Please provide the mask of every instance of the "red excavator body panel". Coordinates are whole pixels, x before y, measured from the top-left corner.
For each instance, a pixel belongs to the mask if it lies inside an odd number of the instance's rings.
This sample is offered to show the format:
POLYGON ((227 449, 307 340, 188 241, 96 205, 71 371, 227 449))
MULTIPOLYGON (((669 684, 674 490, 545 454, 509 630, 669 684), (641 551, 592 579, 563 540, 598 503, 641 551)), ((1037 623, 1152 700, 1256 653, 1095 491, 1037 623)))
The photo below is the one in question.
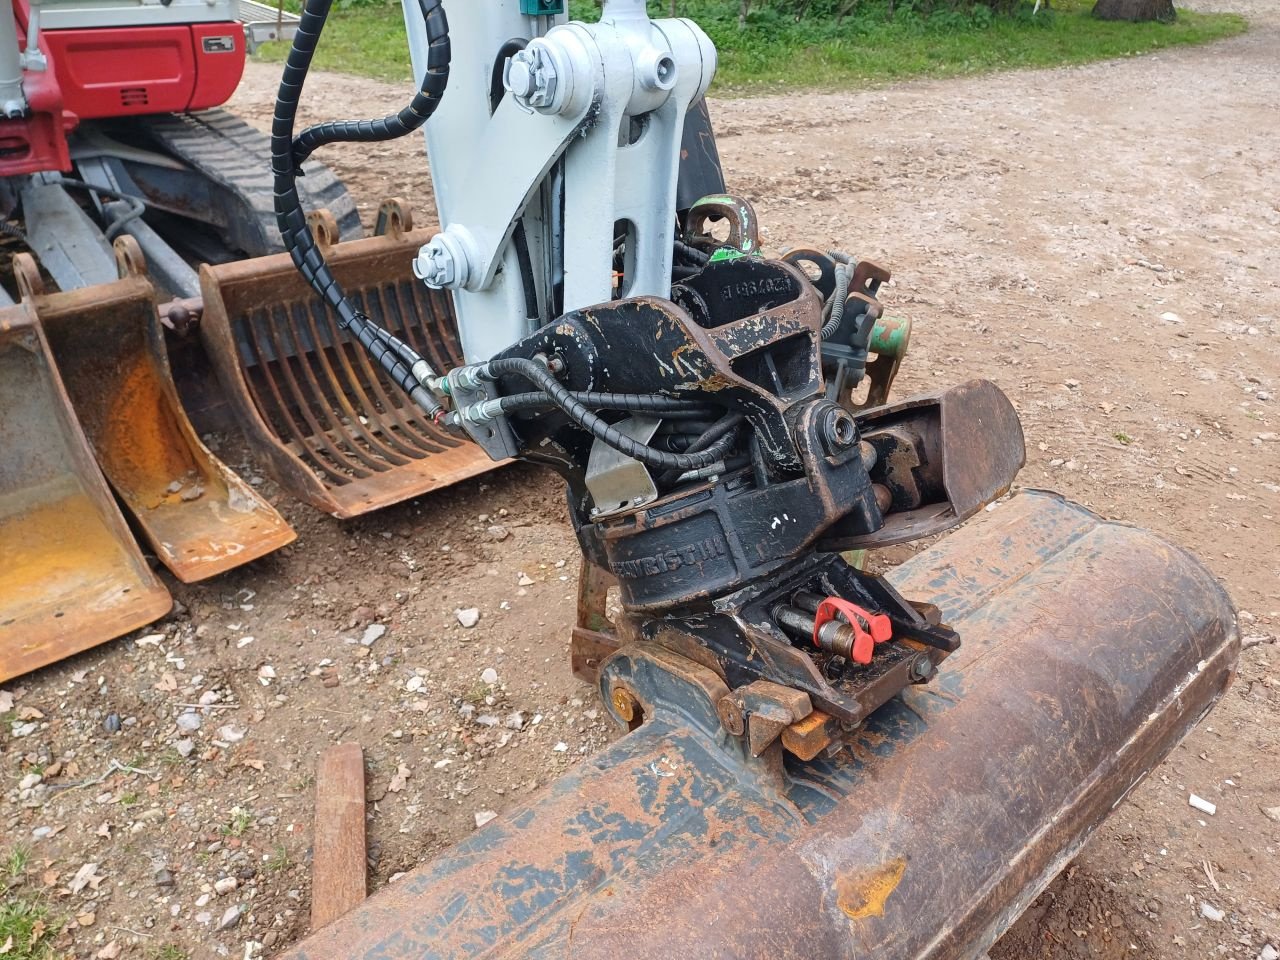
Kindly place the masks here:
MULTIPOLYGON (((23 83, 30 110, 25 117, 0 120, 0 177, 71 169, 66 137, 80 120, 162 113, 180 113, 217 107, 229 100, 242 75, 246 57, 245 35, 241 23, 227 21, 149 26, 96 27, 40 30, 39 43, 49 65, 48 71, 24 71, 23 83)), ((25 37, 29 15, 29 0, 14 0, 19 37, 25 37)))
POLYGON ((51 52, 51 62, 68 109, 84 120, 154 113, 178 113, 221 105, 230 97, 241 77, 245 60, 244 31, 237 22, 157 26, 52 30, 45 33, 51 52))

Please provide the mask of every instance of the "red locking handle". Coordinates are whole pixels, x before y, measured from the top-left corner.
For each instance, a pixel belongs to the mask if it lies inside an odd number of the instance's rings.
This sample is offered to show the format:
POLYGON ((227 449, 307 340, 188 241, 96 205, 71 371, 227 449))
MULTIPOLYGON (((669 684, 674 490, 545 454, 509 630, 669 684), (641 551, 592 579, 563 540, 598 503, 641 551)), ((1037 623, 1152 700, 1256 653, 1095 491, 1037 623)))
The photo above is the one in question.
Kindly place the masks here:
POLYGON ((849 601, 836 597, 828 597, 820 603, 815 615, 814 644, 820 647, 818 634, 824 624, 837 619, 844 619, 854 632, 854 641, 851 660, 862 665, 870 664, 875 645, 890 640, 892 636, 892 625, 889 617, 884 614, 872 613, 849 601))

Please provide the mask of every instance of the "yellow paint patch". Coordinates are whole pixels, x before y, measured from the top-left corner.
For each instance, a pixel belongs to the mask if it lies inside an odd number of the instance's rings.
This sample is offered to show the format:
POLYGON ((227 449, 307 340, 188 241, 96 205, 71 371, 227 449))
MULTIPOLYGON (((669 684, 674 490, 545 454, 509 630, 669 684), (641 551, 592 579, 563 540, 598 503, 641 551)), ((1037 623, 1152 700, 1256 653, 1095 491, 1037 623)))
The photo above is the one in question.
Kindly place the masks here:
POLYGON ((841 877, 837 882, 837 904, 848 917, 857 920, 883 916, 886 902, 899 885, 906 870, 906 859, 897 858, 871 871, 856 875, 841 877))

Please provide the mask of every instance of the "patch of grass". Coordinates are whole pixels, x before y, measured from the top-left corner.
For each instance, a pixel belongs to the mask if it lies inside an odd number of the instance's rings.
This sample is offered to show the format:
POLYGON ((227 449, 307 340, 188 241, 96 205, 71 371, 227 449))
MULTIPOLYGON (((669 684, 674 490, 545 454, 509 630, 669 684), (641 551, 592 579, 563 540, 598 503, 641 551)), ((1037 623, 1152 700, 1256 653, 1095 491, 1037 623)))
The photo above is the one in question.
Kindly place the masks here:
POLYGON ((272 872, 282 872, 288 869, 293 865, 287 846, 283 843, 278 843, 274 847, 271 855, 265 864, 266 868, 272 872))
POLYGON ((148 952, 148 960, 188 960, 188 954, 182 949, 174 944, 166 944, 151 948, 148 952))
POLYGON ((224 836, 237 837, 243 836, 253 824, 254 817, 251 811, 238 806, 232 808, 228 823, 221 828, 221 832, 224 836))
MULTIPOLYGON (((913 12, 909 3, 898 0, 898 11, 890 19, 886 0, 864 0, 857 13, 840 22, 810 17, 797 24, 792 17, 758 4, 744 29, 736 24, 736 5, 712 0, 681 0, 680 13, 698 21, 717 44, 721 60, 713 92, 723 94, 768 92, 788 88, 847 89, 920 76, 943 77, 1001 70, 1074 64, 1140 54, 1174 46, 1202 43, 1242 33, 1248 25, 1242 16, 1180 10, 1175 24, 1103 22, 1089 15, 1093 0, 1053 0, 1053 7, 1033 15, 1029 1, 1010 16, 997 16, 980 3, 969 14, 943 10, 925 18, 913 12)), ((330 16, 315 59, 315 68, 408 82, 412 75, 400 5, 378 2, 337 10, 330 16)), ((598 16, 593 0, 572 0, 573 15, 590 22, 598 16)), ((287 54, 286 44, 265 44, 258 58, 279 63, 287 54)), ((664 15, 665 3, 650 3, 653 14, 664 15)))
POLYGON ((1127 446, 1133 443, 1133 438, 1123 432, 1119 432, 1112 435, 1114 439, 1121 444, 1127 446))
POLYGON ((130 791, 121 795, 118 802, 123 807, 127 808, 138 804, 141 800, 141 795, 136 791, 130 791))
POLYGON ((4 900, 0 907, 0 950, 4 951, 5 960, 44 960, 55 955, 52 940, 58 929, 58 925, 50 920, 47 908, 42 899, 20 896, 10 890, 5 893, 4 900))
POLYGON ((24 875, 30 860, 30 848, 23 846, 16 846, 3 858, 3 868, 6 886, 11 886, 21 881, 24 875))
POLYGON ((12 848, 0 861, 3 875, 0 879, 0 952, 6 960, 50 960, 56 955, 52 942, 61 925, 51 918, 43 896, 26 894, 22 889, 30 859, 30 849, 21 846, 12 848))

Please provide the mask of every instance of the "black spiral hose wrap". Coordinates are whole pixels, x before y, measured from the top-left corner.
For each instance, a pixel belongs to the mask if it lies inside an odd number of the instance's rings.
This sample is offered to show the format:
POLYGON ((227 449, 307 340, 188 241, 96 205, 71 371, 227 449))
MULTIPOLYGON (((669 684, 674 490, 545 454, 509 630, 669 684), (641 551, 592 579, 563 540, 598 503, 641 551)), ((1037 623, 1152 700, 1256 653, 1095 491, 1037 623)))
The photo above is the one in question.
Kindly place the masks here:
MULTIPOLYGON (((693 401, 654 395, 630 394, 582 391, 569 394, 577 401, 591 409, 607 409, 647 415, 659 416, 665 419, 688 419, 705 417, 714 411, 693 401)), ((510 413, 541 409, 558 406, 545 392, 528 393, 508 395, 499 399, 503 413, 510 413)))
POLYGON ((396 114, 376 120, 350 121, 328 121, 308 127, 293 140, 292 147, 295 168, 301 168, 302 163, 319 147, 334 142, 381 142, 401 137, 420 128, 433 113, 445 91, 450 73, 451 51, 447 19, 440 0, 419 0, 429 42, 426 69, 420 88, 410 104, 396 114))
POLYGON ((576 424, 597 439, 627 456, 659 469, 687 471, 700 469, 719 461, 724 454, 716 448, 693 454, 672 453, 641 443, 601 418, 574 397, 572 392, 562 385, 546 367, 536 361, 524 358, 504 358, 491 361, 486 365, 489 377, 497 378, 508 375, 523 377, 543 392, 576 424))
POLYGON ((340 326, 350 332, 397 385, 438 422, 445 412, 436 397, 420 384, 411 367, 422 359, 415 351, 357 310, 331 272, 311 232, 295 185, 302 160, 320 145, 341 140, 380 140, 404 135, 421 126, 436 108, 448 82, 450 55, 447 21, 440 0, 418 0, 426 23, 429 46, 428 69, 421 88, 410 105, 395 116, 376 121, 323 123, 309 128, 295 141, 294 134, 297 110, 303 86, 333 0, 306 0, 281 80, 271 133, 275 210, 282 239, 297 269, 327 305, 336 312, 340 326))

